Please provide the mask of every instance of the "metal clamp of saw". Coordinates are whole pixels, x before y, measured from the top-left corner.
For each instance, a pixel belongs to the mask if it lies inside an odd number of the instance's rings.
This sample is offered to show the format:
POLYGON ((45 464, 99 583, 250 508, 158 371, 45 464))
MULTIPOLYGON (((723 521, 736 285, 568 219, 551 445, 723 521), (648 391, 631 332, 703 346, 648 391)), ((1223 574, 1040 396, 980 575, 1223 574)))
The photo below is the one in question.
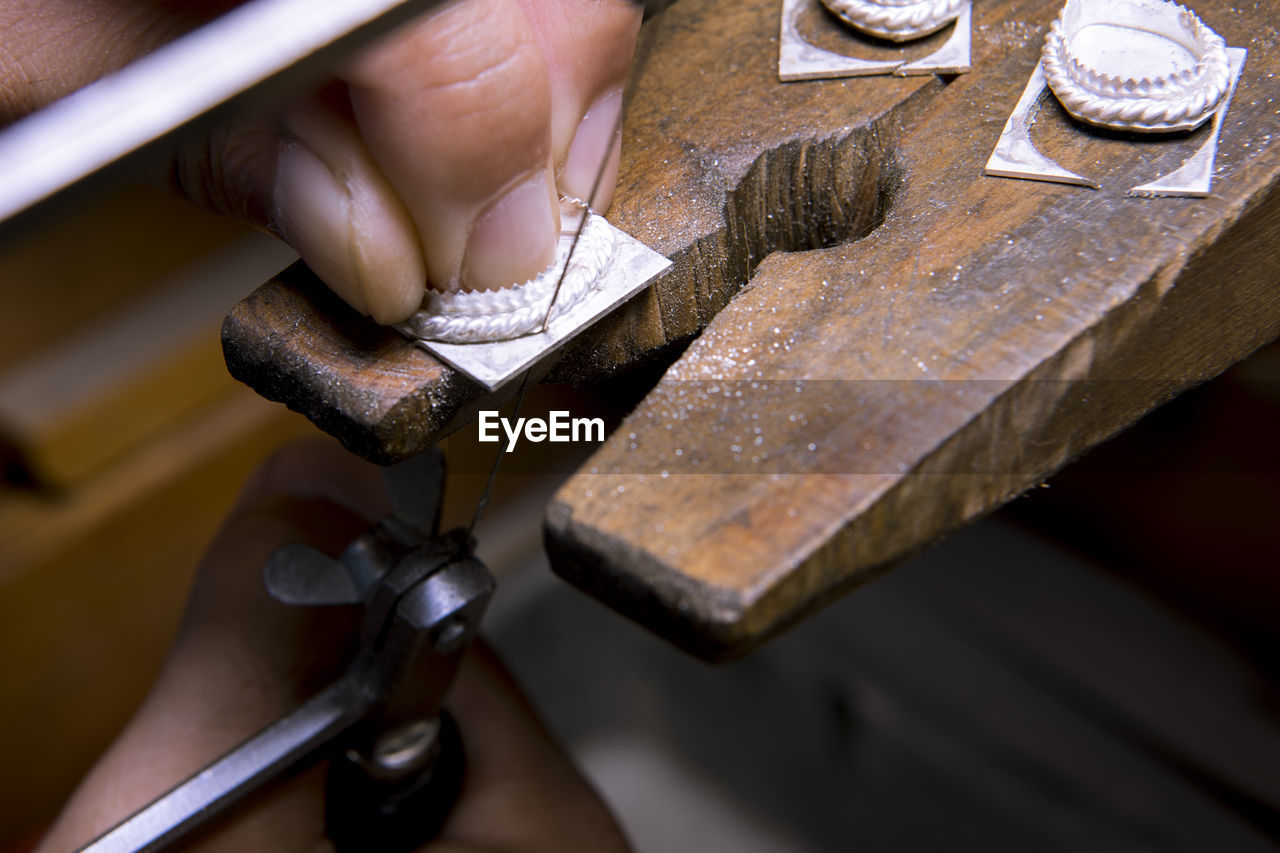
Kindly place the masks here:
POLYGON ((95 853, 160 850, 198 828, 266 784, 325 759, 331 760, 326 793, 326 828, 338 850, 408 851, 435 836, 453 804, 461 784, 463 761, 458 731, 440 704, 475 633, 494 588, 494 577, 473 555, 466 531, 438 532, 443 486, 443 455, 434 448, 386 471, 393 511, 353 542, 337 560, 308 545, 287 545, 273 553, 263 574, 271 596, 285 603, 302 606, 364 605, 359 650, 341 676, 304 704, 210 764, 84 848, 95 853))

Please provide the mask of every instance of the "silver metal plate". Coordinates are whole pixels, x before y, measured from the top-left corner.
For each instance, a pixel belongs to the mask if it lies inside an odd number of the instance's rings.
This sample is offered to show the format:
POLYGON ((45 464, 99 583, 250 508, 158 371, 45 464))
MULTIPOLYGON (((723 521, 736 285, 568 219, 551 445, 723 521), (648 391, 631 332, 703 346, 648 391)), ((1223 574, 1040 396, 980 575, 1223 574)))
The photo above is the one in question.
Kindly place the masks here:
POLYGON ((817 47, 803 38, 797 22, 800 14, 809 7, 820 7, 819 0, 783 0, 779 45, 779 79, 784 82, 804 80, 883 75, 908 76, 964 73, 970 70, 972 3, 966 3, 957 18, 951 35, 941 48, 929 55, 914 61, 873 61, 839 54, 817 47))
MULTIPOLYGON (((986 175, 1070 184, 1097 189, 1101 185, 1095 180, 1069 171, 1041 153, 1034 145, 1030 132, 1036 118, 1036 104, 1047 89, 1042 66, 1038 63, 1031 75, 984 170, 986 175)), ((1182 197, 1205 197, 1209 195, 1222 125, 1247 58, 1247 50, 1243 48, 1227 48, 1232 74, 1229 88, 1211 119, 1212 127, 1208 138, 1179 168, 1150 182, 1128 189, 1128 195, 1143 197, 1169 196, 1182 197)), ((1083 125, 1079 132, 1089 133, 1083 125)))
POLYGON ((415 339, 415 343, 491 391, 499 388, 556 352, 582 331, 644 289, 670 267, 671 262, 639 241, 606 223, 614 233, 614 249, 596 287, 584 295, 573 308, 552 320, 544 331, 509 340, 483 343, 452 344, 415 339))

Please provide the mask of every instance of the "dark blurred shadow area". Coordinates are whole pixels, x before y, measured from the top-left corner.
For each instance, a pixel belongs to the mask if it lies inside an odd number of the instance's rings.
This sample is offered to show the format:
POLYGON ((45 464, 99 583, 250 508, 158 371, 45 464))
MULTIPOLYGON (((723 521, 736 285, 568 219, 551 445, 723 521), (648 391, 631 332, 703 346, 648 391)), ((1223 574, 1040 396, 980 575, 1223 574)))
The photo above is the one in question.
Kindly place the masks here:
POLYGON ((1280 344, 1273 343, 1216 379, 1176 399, 1066 469, 1010 506, 1009 513, 1024 523, 1049 534, 1181 610, 1204 621, 1209 628, 1240 643, 1257 664, 1280 676, 1280 469, 1280 344))

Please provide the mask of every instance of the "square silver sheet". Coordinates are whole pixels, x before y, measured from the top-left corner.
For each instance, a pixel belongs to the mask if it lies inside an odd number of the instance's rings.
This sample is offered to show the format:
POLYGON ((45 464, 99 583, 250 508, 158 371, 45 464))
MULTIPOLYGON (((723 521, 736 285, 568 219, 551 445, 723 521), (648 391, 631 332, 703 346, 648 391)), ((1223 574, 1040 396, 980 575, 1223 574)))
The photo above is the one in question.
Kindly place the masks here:
MULTIPOLYGON (((1071 172, 1040 152, 1031 139, 1031 128, 1036 120, 1035 107, 1040 98, 1048 89, 1042 64, 1037 63, 984 169, 984 173, 991 176, 1069 184, 1098 189, 1101 185, 1092 178, 1071 172)), ((1176 170, 1128 190, 1128 195, 1138 197, 1205 197, 1209 196, 1222 126, 1247 58, 1247 50, 1243 48, 1227 48, 1232 75, 1228 89, 1212 118, 1211 132, 1202 145, 1176 170)))
POLYGON ((938 51, 914 61, 867 60, 836 53, 817 47, 804 39, 797 25, 797 17, 810 4, 819 0, 783 0, 779 44, 779 79, 784 82, 880 75, 907 76, 962 73, 970 70, 972 3, 966 3, 953 25, 952 34, 938 51))
POLYGON ((509 340, 483 343, 454 344, 415 339, 415 343, 491 391, 499 388, 551 355, 579 333, 644 289, 671 266, 672 262, 606 221, 614 236, 614 248, 597 287, 585 294, 573 308, 552 320, 545 331, 509 340))

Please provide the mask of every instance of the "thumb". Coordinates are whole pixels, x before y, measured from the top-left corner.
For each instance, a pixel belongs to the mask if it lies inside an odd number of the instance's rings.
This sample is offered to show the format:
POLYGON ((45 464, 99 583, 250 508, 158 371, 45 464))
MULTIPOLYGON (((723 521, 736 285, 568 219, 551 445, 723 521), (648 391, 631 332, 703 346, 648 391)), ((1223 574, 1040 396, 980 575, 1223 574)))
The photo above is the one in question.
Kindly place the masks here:
POLYGON ((423 255, 411 218, 383 173, 378 169, 349 116, 344 115, 345 88, 335 85, 319 96, 308 97, 276 118, 240 119, 217 126, 206 137, 184 147, 152 178, 203 208, 232 217, 272 233, 289 243, 322 281, 354 309, 382 323, 399 322, 419 307, 427 284, 423 255))

